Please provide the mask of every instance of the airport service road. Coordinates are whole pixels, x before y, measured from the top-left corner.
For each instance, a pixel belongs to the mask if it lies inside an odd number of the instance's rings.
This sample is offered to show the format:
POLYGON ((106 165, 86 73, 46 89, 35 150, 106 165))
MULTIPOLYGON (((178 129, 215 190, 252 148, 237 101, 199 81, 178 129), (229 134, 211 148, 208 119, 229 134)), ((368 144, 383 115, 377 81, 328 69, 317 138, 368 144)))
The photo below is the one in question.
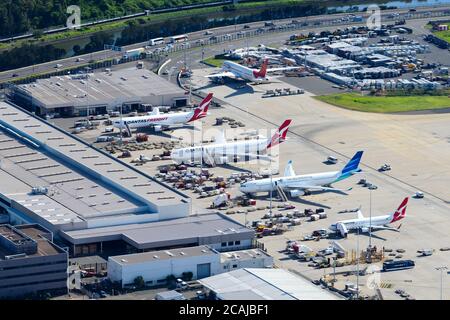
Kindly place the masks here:
MULTIPOLYGON (((328 166, 322 163, 328 155, 333 155, 340 159, 339 168, 358 150, 365 150, 362 167, 364 173, 334 185, 343 189, 354 187, 347 195, 336 193, 318 193, 293 203, 301 210, 315 205, 328 207, 329 218, 316 222, 306 222, 289 233, 276 237, 267 237, 262 240, 281 266, 301 271, 308 275, 319 277, 323 274, 323 270, 314 271, 304 264, 288 259, 279 251, 284 249, 286 239, 297 239, 313 230, 327 227, 333 222, 354 217, 347 214, 337 215, 338 210, 356 208, 362 204, 364 215, 369 216, 369 190, 355 184, 361 178, 366 178, 379 187, 372 192, 372 216, 385 214, 395 210, 405 196, 411 196, 418 188, 426 192, 425 200, 410 199, 407 214, 399 233, 390 231, 376 232, 371 244, 394 249, 405 249, 404 258, 415 258, 417 265, 414 270, 382 274, 383 280, 395 285, 388 292, 401 287, 417 299, 436 298, 439 288, 439 273, 433 268, 448 263, 450 252, 440 252, 439 249, 450 245, 448 231, 450 227, 448 183, 450 179, 450 167, 449 128, 450 114, 400 115, 385 115, 355 112, 337 108, 315 100, 309 93, 297 96, 261 99, 261 93, 268 89, 293 87, 284 83, 275 83, 267 85, 254 86, 239 90, 225 86, 211 86, 204 91, 213 92, 216 97, 226 102, 224 109, 214 109, 210 118, 228 115, 247 124, 246 128, 270 128, 278 126, 286 118, 292 118, 294 122, 288 134, 288 141, 280 146, 280 171, 284 170, 285 163, 292 158, 297 173, 307 173, 336 170, 336 166, 328 166), (416 258, 416 251, 424 248, 432 248, 436 250, 432 257, 416 258), (390 163, 393 169, 385 175, 375 170, 384 163, 390 163)), ((348 239, 339 241, 349 250, 356 248, 356 237, 352 234, 348 239)), ((203 76, 208 70, 194 70, 193 83, 198 79, 200 86, 205 85, 203 76)), ((365 236, 360 236, 360 248, 365 248, 370 240, 365 236)), ((247 214, 248 221, 260 218, 261 212, 247 214)), ((307 243, 324 249, 328 242, 323 240, 318 243, 307 243)), ((242 223, 245 215, 234 215, 242 223)), ((448 286, 445 294, 450 294, 448 286)))
MULTIPOLYGON (((204 58, 211 57, 238 48, 255 47, 261 44, 271 47, 283 47, 290 35, 301 32, 306 33, 311 31, 318 32, 329 30, 334 30, 338 28, 342 28, 342 26, 311 28, 299 31, 292 30, 285 32, 273 34, 267 34, 252 38, 226 42, 215 45, 208 46, 200 48, 196 48, 172 54, 168 57, 172 60, 162 69, 172 73, 171 81, 175 83, 177 79, 175 75, 178 69, 186 62, 187 66, 192 69, 199 69, 207 67, 199 62, 204 58)), ((430 52, 423 55, 419 55, 420 58, 424 59, 426 63, 439 63, 445 66, 450 66, 450 55, 447 50, 440 49, 432 44, 426 43, 422 37, 430 31, 423 26, 430 20, 437 20, 437 18, 427 19, 409 20, 406 25, 414 30, 412 34, 403 35, 407 38, 418 41, 419 43, 429 45, 430 52)), ((335 91, 330 86, 324 90, 319 90, 318 93, 332 93, 335 91)), ((380 36, 372 40, 379 41, 380 36)), ((320 78, 317 82, 321 83, 320 78)))
MULTIPOLYGON (((88 60, 97 60, 110 59, 115 57, 119 57, 123 54, 108 50, 104 50, 80 56, 79 57, 85 60, 81 62, 77 62, 76 57, 72 57, 60 60, 3 72, 0 73, 0 82, 9 82, 12 78, 13 74, 16 74, 20 77, 26 77, 35 74, 41 74, 54 71, 56 64, 62 64, 64 69, 74 67, 85 64, 88 60)), ((349 22, 344 25, 337 25, 320 28, 320 26, 310 27, 299 30, 292 30, 286 33, 307 32, 314 30, 318 31, 327 29, 342 28, 346 26, 361 25, 361 23, 349 22)), ((235 33, 242 30, 243 25, 236 25, 212 29, 216 36, 235 33)), ((310 24, 316 21, 322 21, 340 18, 348 14, 337 14, 333 15, 315 16, 303 18, 296 18, 300 21, 308 21, 310 24)), ((202 39, 207 40, 211 36, 205 36, 203 30, 189 34, 191 42, 202 39)), ((142 42, 123 47, 124 51, 141 47, 146 46, 148 42, 142 42)), ((255 30, 264 26, 264 22, 247 23, 250 27, 247 31, 255 30)), ((441 8, 420 8, 417 12, 436 11, 440 11, 448 8, 444 6, 441 8)), ((402 14, 408 13, 406 9, 399 9, 382 11, 384 15, 395 12, 402 14)), ((426 22, 430 20, 436 20, 436 18, 428 18, 424 19, 410 20, 416 22, 422 21, 426 22)), ((280 20, 274 22, 277 24, 289 23, 292 19, 280 20)), ((280 33, 271 34, 272 39, 277 39, 280 35, 280 33)), ((392 23, 390 19, 387 23, 392 23)), ((419 29, 423 27, 418 26, 419 29)))

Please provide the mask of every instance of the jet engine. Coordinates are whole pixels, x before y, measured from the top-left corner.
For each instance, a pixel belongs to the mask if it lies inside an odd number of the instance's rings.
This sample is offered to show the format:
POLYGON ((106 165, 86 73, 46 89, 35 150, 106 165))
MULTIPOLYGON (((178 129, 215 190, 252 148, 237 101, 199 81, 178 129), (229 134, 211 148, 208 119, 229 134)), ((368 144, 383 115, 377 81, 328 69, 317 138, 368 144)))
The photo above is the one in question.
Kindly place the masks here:
POLYGON ((155 125, 154 128, 155 132, 161 132, 163 128, 162 127, 161 125, 155 125))
POLYGON ((368 227, 363 227, 360 229, 362 233, 366 233, 369 232, 370 228, 368 227))
POLYGON ((305 195, 305 192, 302 190, 291 190, 290 193, 291 197, 293 197, 293 198, 305 195))
POLYGON ((216 159, 216 163, 219 164, 226 164, 228 162, 228 158, 225 156, 220 156, 222 157, 217 157, 216 159))

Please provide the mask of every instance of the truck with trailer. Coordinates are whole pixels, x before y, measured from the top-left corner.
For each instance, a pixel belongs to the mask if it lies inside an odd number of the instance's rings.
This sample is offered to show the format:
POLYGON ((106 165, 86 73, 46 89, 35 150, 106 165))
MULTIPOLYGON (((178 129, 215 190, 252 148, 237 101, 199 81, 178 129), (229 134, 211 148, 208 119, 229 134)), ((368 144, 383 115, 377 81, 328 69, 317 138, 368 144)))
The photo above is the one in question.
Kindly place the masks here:
POLYGON ((126 51, 123 55, 123 59, 130 59, 134 58, 139 57, 145 52, 145 48, 136 48, 138 49, 134 49, 126 51))

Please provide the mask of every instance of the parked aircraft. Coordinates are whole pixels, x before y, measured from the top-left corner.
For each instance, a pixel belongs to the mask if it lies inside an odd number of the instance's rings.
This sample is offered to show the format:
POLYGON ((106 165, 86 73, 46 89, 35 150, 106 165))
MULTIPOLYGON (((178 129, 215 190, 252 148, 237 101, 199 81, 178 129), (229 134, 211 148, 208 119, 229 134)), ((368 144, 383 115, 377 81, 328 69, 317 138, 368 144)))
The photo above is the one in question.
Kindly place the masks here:
POLYGON ((406 210, 409 197, 406 197, 402 202, 395 212, 391 213, 387 215, 378 216, 370 218, 364 217, 360 209, 357 212, 357 218, 355 219, 344 220, 333 224, 328 228, 331 230, 340 233, 342 237, 347 237, 349 231, 359 230, 364 233, 371 231, 382 230, 387 230, 398 231, 400 227, 396 228, 390 227, 388 225, 398 221, 406 217, 406 210))
POLYGON ((271 161, 271 158, 267 155, 267 151, 271 148, 285 141, 287 133, 291 120, 285 120, 271 139, 263 138, 229 142, 226 141, 224 136, 218 137, 213 144, 176 149, 172 151, 171 155, 173 162, 180 164, 187 164, 203 162, 211 166, 233 162, 247 161, 257 159, 271 161))
POLYGON ((258 84, 270 82, 270 78, 266 76, 268 73, 286 70, 298 69, 298 67, 269 68, 268 67, 268 59, 265 59, 260 69, 261 70, 255 70, 231 61, 224 61, 222 68, 222 72, 206 76, 208 78, 220 78, 227 77, 240 79, 254 83, 258 84))
POLYGON ((167 113, 160 113, 159 108, 155 107, 151 113, 145 116, 127 117, 113 122, 114 127, 121 129, 126 129, 131 137, 131 129, 144 128, 148 128, 152 127, 156 131, 160 131, 171 126, 171 125, 186 124, 203 118, 207 116, 208 109, 213 98, 213 94, 209 93, 206 98, 204 98, 197 108, 189 112, 167 113))
POLYGON ((296 175, 296 174, 292 166, 292 160, 289 161, 286 167, 283 177, 270 178, 248 181, 240 185, 240 191, 244 193, 251 194, 262 192, 266 192, 275 191, 278 187, 283 189, 284 191, 288 191, 291 197, 296 197, 308 194, 309 191, 317 190, 324 191, 344 191, 329 186, 332 184, 347 178, 360 171, 359 165, 363 152, 359 150, 341 171, 336 171, 303 175, 296 175))

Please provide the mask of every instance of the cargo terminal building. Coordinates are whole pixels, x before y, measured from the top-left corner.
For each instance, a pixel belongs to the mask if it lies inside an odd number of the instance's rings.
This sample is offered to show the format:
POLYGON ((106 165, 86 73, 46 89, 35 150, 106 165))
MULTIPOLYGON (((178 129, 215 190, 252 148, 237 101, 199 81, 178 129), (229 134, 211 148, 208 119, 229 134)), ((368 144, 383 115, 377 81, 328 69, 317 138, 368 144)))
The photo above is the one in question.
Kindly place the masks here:
POLYGON ((48 115, 63 116, 81 116, 101 114, 105 114, 109 111, 119 111, 128 112, 134 110, 146 111, 141 106, 161 106, 182 107, 188 105, 188 98, 184 90, 146 69, 133 68, 114 71, 89 74, 58 76, 47 79, 40 79, 33 83, 15 86, 12 95, 13 99, 17 104, 42 116, 48 115))
POLYGON ((10 103, 0 102, 0 208, 0 212, 7 213, 12 225, 38 223, 53 233, 58 244, 67 247, 72 256, 99 254, 123 254, 164 248, 209 245, 220 248, 222 242, 240 241, 240 246, 229 248, 233 250, 251 247, 254 232, 220 214, 214 213, 190 217, 192 210, 191 199, 184 194, 104 152, 90 146, 78 138, 71 135, 10 103))

